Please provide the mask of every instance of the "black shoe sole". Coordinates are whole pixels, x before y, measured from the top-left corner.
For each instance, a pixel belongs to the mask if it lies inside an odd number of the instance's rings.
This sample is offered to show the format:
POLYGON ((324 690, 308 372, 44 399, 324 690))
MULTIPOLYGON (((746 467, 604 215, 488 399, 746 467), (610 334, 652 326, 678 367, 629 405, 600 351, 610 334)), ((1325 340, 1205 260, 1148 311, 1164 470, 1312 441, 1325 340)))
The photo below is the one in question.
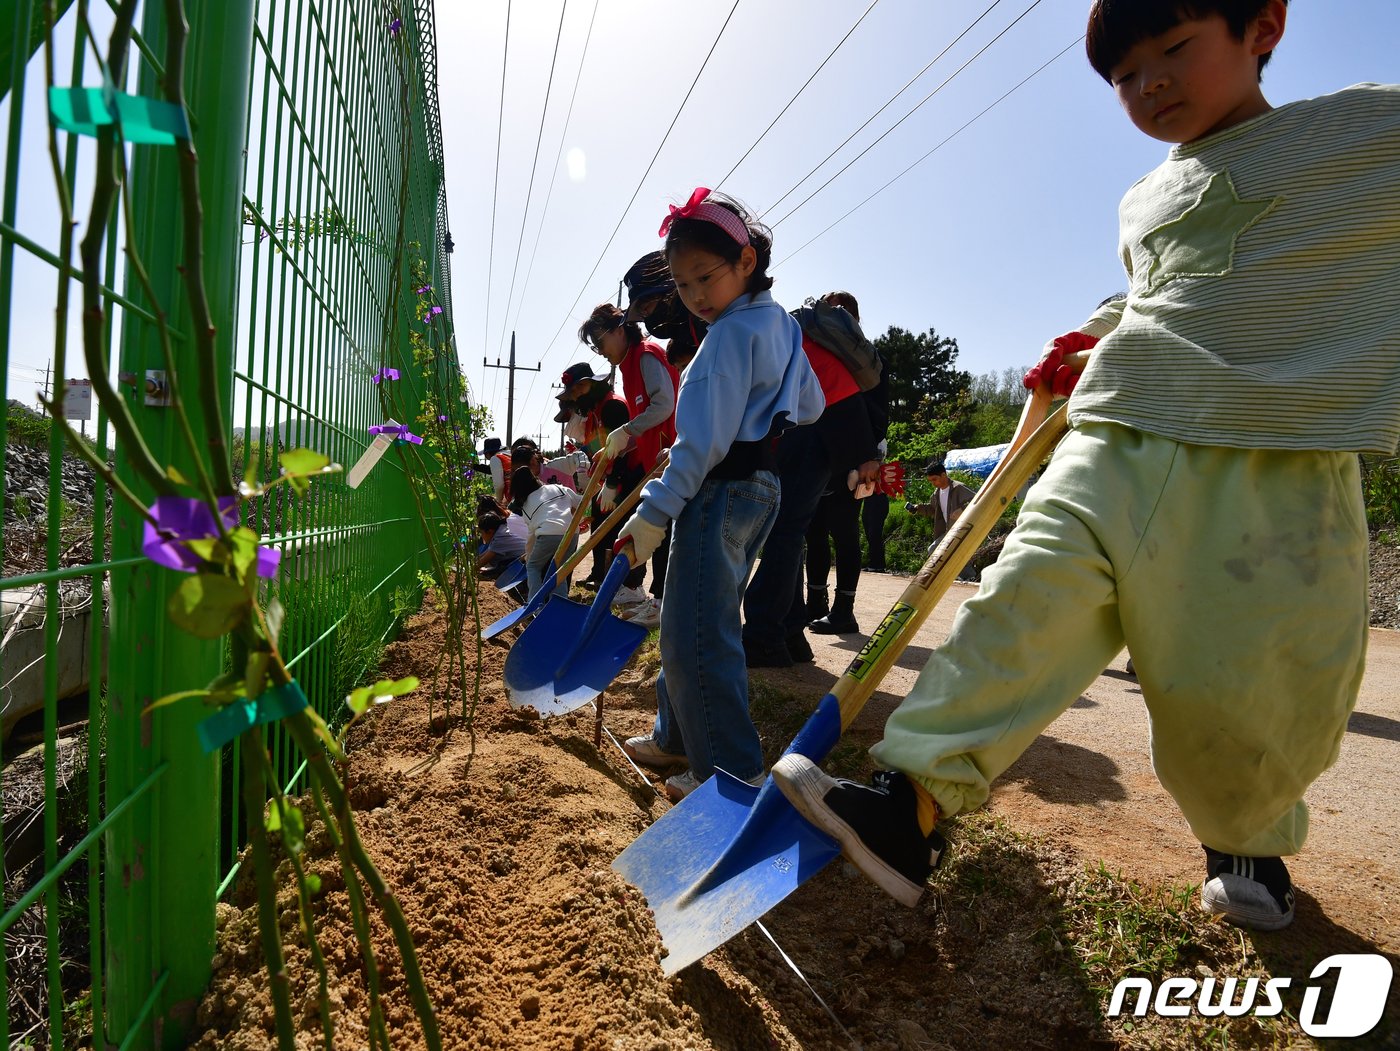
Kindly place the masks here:
POLYGON ((888 894, 907 907, 915 907, 923 895, 925 884, 915 884, 868 849, 857 833, 829 809, 822 801, 834 783, 819 767, 804 756, 794 754, 781 757, 771 771, 774 780, 784 795, 803 817, 836 840, 841 846, 843 855, 864 874, 888 894))

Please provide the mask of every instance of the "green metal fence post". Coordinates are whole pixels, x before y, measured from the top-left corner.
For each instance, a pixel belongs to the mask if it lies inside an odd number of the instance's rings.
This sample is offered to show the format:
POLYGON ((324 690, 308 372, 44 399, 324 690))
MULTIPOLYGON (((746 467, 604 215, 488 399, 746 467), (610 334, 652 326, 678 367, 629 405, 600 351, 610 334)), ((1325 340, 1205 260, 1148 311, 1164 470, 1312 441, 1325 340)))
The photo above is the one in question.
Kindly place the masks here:
MULTIPOLYGON (((107 838, 108 1032, 136 1047, 183 1047, 188 1043, 195 1007, 207 984, 215 938, 214 894, 218 881, 218 757, 202 755, 194 727, 206 713, 194 702, 142 714, 145 707, 168 692, 202 686, 221 672, 222 646, 196 640, 175 628, 166 617, 166 600, 181 581, 169 571, 147 562, 114 574, 109 677, 109 761, 107 799, 120 799, 163 763, 169 764, 149 798, 113 827, 107 838)), ((189 0, 188 101, 198 154, 204 225, 204 274, 217 337, 218 370, 227 385, 217 393, 226 421, 232 404, 232 376, 242 214, 243 155, 254 11, 253 0, 189 0)), ((140 249, 176 334, 175 354, 186 410, 198 435, 203 424, 185 294, 177 267, 182 263, 177 155, 171 148, 136 148, 130 168, 136 227, 127 234, 140 249)), ((170 408, 142 406, 146 370, 164 367, 154 327, 128 313, 123 331, 121 369, 138 377, 129 395, 155 458, 193 476, 170 408)), ((119 503, 114 510, 113 557, 139 552, 141 520, 119 503)), ((158 52, 167 37, 163 3, 145 4, 144 37, 158 52)), ((144 66, 138 91, 148 97, 162 94, 154 74, 144 66)), ((129 281, 130 296, 143 301, 139 287, 129 281)))

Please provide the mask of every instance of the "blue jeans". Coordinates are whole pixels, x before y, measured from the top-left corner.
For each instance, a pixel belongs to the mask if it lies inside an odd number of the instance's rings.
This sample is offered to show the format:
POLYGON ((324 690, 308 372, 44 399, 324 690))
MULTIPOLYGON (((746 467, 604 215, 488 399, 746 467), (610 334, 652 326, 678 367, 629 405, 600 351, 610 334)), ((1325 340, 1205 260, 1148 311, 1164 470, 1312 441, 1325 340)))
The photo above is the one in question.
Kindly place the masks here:
POLYGON ((804 537, 831 475, 827 453, 812 425, 788 430, 779 440, 778 463, 781 497, 775 520, 763 548, 763 554, 744 597, 743 641, 753 644, 781 646, 787 637, 802 629, 806 622, 805 607, 801 594, 804 537))
POLYGON ((761 743, 748 711, 747 669, 741 639, 740 608, 750 569, 772 525, 780 499, 777 476, 761 470, 745 480, 706 481, 673 524, 660 636, 662 670, 657 682, 658 710, 653 735, 661 749, 686 755, 695 778, 704 781, 719 767, 738 777, 750 780, 763 772, 761 743))
MULTIPOLYGON (((526 560, 528 597, 533 598, 540 588, 549 569, 561 535, 539 534, 526 560)), ((566 577, 558 580, 553 593, 564 598, 568 597, 570 578, 566 577)), ((571 556, 577 546, 577 533, 575 532, 561 559, 561 562, 571 556)))

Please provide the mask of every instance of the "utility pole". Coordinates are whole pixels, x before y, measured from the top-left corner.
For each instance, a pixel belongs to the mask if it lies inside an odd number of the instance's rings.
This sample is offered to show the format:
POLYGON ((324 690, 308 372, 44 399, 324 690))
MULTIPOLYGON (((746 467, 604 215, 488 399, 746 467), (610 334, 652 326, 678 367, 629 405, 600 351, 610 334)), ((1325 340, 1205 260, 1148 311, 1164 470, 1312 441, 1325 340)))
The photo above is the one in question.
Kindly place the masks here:
POLYGON ((508 365, 501 365, 498 357, 494 365, 483 358, 484 367, 504 368, 508 369, 508 399, 506 436, 506 446, 509 447, 513 441, 513 408, 515 384, 515 372, 520 371, 541 371, 541 367, 538 363, 533 369, 516 365, 516 347, 515 332, 513 331, 508 365))

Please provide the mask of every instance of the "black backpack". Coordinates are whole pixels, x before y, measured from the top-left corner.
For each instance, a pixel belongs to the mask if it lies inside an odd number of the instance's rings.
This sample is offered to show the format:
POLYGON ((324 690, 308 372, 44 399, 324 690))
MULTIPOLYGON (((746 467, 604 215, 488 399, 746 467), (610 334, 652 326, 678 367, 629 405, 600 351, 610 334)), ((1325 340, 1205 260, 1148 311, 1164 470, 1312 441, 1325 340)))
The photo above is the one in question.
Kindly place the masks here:
POLYGON ((846 309, 810 297, 803 305, 791 312, 806 336, 835 355, 845 365, 862 392, 871 390, 880 382, 883 366, 875 347, 865 336, 858 322, 846 309))

